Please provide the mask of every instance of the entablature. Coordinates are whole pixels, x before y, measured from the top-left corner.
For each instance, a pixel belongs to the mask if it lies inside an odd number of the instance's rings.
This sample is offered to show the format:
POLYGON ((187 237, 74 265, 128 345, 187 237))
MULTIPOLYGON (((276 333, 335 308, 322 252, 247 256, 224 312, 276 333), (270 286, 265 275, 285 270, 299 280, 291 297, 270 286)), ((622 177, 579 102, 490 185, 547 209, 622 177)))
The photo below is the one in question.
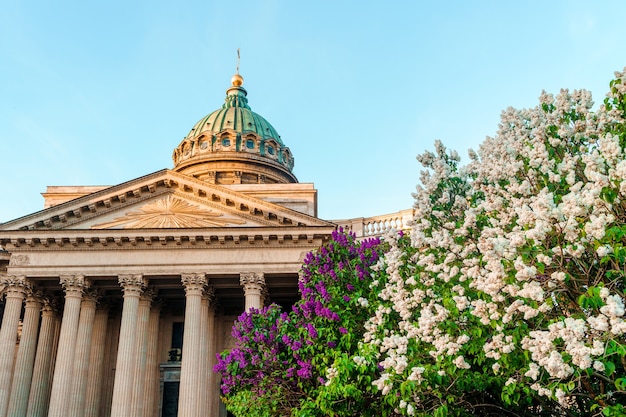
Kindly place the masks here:
POLYGON ((43 231, 36 230, 0 231, 0 245, 4 246, 10 253, 21 248, 26 250, 73 249, 96 249, 109 246, 140 249, 145 248, 154 249, 160 246, 169 248, 182 247, 188 248, 212 246, 219 247, 235 247, 247 245, 263 245, 267 246, 284 245, 318 246, 327 241, 335 226, 310 226, 306 227, 293 227, 267 228, 251 227, 191 229, 114 229, 43 231))

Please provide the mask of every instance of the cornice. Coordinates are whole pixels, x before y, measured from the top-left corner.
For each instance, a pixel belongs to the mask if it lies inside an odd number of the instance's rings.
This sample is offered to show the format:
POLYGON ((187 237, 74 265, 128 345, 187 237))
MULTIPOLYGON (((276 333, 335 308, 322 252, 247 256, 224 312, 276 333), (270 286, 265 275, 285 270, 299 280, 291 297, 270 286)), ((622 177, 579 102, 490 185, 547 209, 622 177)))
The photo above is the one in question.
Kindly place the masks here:
POLYGON ((9 252, 52 250, 93 250, 114 249, 205 248, 209 245, 213 248, 229 248, 255 245, 261 247, 292 246, 309 246, 315 242, 325 242, 336 227, 332 226, 282 227, 240 227, 189 229, 140 229, 36 230, 0 231, 0 242, 9 252))

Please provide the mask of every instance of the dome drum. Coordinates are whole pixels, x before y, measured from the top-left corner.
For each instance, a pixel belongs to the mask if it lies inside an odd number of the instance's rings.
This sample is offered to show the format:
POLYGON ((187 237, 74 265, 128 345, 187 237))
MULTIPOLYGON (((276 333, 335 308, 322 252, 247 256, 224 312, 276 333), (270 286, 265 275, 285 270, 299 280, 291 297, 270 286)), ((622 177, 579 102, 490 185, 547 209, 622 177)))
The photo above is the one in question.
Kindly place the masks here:
POLYGON ((272 169, 271 167, 258 165, 257 169, 253 170, 250 169, 251 163, 248 161, 235 160, 223 158, 219 158, 212 164, 195 164, 189 165, 179 172, 192 176, 203 181, 219 185, 236 184, 258 184, 291 183, 297 182, 292 174, 283 170, 272 169))

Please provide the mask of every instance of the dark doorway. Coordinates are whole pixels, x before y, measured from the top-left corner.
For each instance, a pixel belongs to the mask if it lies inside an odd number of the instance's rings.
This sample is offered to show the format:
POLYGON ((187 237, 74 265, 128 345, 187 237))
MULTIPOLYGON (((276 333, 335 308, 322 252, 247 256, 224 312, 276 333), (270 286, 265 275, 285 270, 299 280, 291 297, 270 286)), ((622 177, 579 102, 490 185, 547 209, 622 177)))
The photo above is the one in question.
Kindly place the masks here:
POLYGON ((180 386, 179 382, 164 382, 163 387, 163 393, 162 412, 161 417, 177 417, 178 409, 179 387, 180 386))

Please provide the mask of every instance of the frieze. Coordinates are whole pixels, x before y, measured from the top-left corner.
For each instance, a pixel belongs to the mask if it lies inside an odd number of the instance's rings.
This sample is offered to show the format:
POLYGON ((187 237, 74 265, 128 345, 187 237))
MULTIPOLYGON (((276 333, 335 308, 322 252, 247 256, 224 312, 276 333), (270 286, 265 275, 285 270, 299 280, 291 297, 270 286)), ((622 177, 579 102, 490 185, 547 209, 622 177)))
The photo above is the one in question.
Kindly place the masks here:
POLYGON ((25 266, 30 264, 30 259, 28 255, 22 254, 12 254, 10 259, 9 262, 9 266, 25 266))

